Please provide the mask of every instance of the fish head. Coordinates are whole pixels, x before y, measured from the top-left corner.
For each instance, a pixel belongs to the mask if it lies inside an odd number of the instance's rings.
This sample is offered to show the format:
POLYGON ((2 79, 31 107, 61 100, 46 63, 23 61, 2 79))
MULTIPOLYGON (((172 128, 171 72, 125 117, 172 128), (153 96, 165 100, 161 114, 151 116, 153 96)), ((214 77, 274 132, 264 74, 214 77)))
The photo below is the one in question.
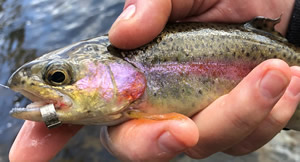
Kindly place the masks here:
POLYGON ((107 48, 109 42, 105 36, 99 38, 77 43, 73 45, 49 53, 20 67, 17 71, 13 73, 8 82, 9 87, 13 90, 19 92, 32 101, 34 102, 25 108, 15 108, 11 111, 11 115, 17 118, 36 121, 42 121, 42 117, 39 108, 48 104, 54 104, 58 119, 63 123, 80 124, 90 124, 111 125, 116 124, 122 121, 126 118, 122 112, 129 107, 129 105, 138 99, 143 95, 145 88, 145 80, 144 75, 133 66, 121 58, 110 53, 107 48))

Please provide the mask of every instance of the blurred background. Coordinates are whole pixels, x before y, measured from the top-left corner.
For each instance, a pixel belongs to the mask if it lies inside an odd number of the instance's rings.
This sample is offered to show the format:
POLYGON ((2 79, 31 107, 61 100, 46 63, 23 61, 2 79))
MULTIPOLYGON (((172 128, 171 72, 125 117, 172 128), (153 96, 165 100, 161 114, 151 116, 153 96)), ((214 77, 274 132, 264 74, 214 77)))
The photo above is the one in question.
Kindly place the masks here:
MULTIPOLYGON (((53 1, 49 0, 0 0, 0 84, 6 84, 9 77, 18 67, 31 60, 45 53, 72 43, 105 34, 122 10, 124 2, 123 0, 57 0, 53 1)), ((246 156, 234 157, 220 153, 218 153, 206 159, 199 160, 205 162, 223 161, 268 162, 280 161, 291 162, 300 161, 300 132, 288 131, 283 131, 268 144, 259 150, 246 156)), ((74 137, 73 137, 65 147, 52 161, 66 162, 70 161, 74 162, 81 161, 100 161, 113 162, 118 160, 108 153, 101 145, 99 141, 99 126, 86 126, 74 137)), ((8 153, 12 143, 23 122, 22 120, 15 119, 9 116, 9 112, 12 107, 21 107, 31 102, 22 96, 0 86, 0 162, 8 161, 8 153)), ((182 154, 171 161, 197 161, 187 157, 182 154)))

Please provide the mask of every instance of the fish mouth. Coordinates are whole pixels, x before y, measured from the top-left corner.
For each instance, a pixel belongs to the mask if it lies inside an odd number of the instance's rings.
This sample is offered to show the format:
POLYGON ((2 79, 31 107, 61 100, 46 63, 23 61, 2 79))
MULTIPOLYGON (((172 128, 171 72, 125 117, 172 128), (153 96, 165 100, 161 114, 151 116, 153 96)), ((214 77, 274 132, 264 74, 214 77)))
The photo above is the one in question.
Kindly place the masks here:
POLYGON ((28 91, 24 90, 19 90, 19 92, 27 98, 33 102, 29 104, 25 107, 16 107, 11 109, 10 114, 12 116, 19 119, 29 120, 33 121, 37 121, 39 122, 44 121, 41 112, 41 108, 45 107, 46 105, 50 105, 52 104, 55 109, 55 113, 63 110, 65 112, 71 108, 72 104, 71 100, 67 95, 63 95, 58 99, 46 99, 41 96, 38 96, 28 91))

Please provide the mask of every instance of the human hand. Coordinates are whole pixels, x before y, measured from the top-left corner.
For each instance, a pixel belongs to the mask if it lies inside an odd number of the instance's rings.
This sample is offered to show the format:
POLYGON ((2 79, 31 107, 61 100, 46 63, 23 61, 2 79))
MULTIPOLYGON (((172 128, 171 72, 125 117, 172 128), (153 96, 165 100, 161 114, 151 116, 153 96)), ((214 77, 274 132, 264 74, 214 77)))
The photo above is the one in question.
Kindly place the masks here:
POLYGON ((109 33, 109 37, 112 44, 119 48, 128 49, 136 48, 149 42, 157 36, 162 30, 168 21, 179 21, 213 22, 236 23, 241 23, 252 19, 257 16, 262 16, 270 18, 277 18, 282 15, 280 24, 276 25, 276 29, 284 35, 285 35, 295 0, 250 0, 252 1, 244 0, 153 0, 149 1, 145 0, 126 0, 123 12, 113 25, 109 33))
POLYGON ((25 121, 14 142, 10 150, 9 157, 10 162, 18 162, 25 161, 36 162, 49 161, 59 152, 72 136, 73 136, 79 131, 82 126, 76 125, 63 125, 57 128, 49 130, 44 123, 29 121, 25 121))
MULTIPOLYGON (((165 161, 184 151, 189 155, 196 158, 203 158, 217 152, 221 151, 234 155, 246 154, 255 150, 262 146, 274 137, 285 125, 293 113, 299 101, 298 91, 300 87, 296 85, 296 80, 299 80, 299 67, 290 68, 283 62, 276 60, 271 60, 263 63, 252 71, 231 93, 220 98, 204 110, 193 117, 191 122, 188 118, 182 121, 170 120, 153 122, 149 121, 133 120, 119 126, 109 128, 109 133, 111 141, 107 144, 112 153, 123 160, 158 160, 165 161), (292 71, 292 80, 284 95, 278 91, 276 98, 270 98, 264 101, 259 93, 260 89, 257 85, 257 81, 262 80, 263 75, 268 71, 265 67, 278 71, 281 71, 281 75, 285 76, 288 81, 281 90, 286 89, 292 71), (297 91, 295 96, 291 95, 293 90, 297 91)), ((256 16, 262 16, 275 18, 282 14, 281 23, 275 27, 279 31, 285 35, 294 1, 259 1, 231 0, 223 1, 219 0, 209 1, 194 1, 190 0, 186 1, 162 1, 158 0, 148 1, 144 1, 128 0, 125 5, 125 10, 112 27, 109 33, 110 41, 116 46, 120 48, 127 49, 138 47, 150 41, 158 35, 168 20, 193 21, 234 22, 244 22, 249 20, 256 16)), ((283 83, 275 82, 269 82, 270 90, 275 90, 283 83)))
POLYGON ((171 159, 179 153, 184 152, 188 155, 194 158, 205 158, 217 152, 224 152, 233 155, 243 155, 254 151, 262 146, 274 137, 287 123, 294 112, 300 100, 300 85, 298 84, 300 80, 300 67, 290 67, 281 60, 273 59, 264 62, 258 66, 246 77, 228 94, 221 97, 192 118, 193 122, 188 118, 181 120, 149 121, 150 120, 132 120, 118 126, 109 128, 108 133, 110 138, 105 144, 114 155, 125 161, 167 161, 171 159))
MULTIPOLYGON (((194 117, 193 121, 188 118, 178 121, 174 120, 158 121, 136 120, 127 122, 119 126, 110 128, 109 132, 112 142, 109 147, 119 158, 129 160, 166 160, 185 150, 193 157, 203 158, 215 152, 227 150, 226 152, 233 154, 243 154, 254 150, 268 141, 285 125, 295 108, 299 100, 297 95, 293 97, 291 91, 300 89, 296 84, 299 80, 300 75, 297 67, 290 68, 284 63, 277 60, 264 63, 258 67, 248 76, 229 94, 220 98, 206 109, 194 117), (254 86, 253 82, 261 79, 266 70, 264 66, 279 72, 279 76, 286 79, 283 88, 284 90, 290 81, 289 86, 283 97, 279 97, 283 94, 278 92, 278 96, 267 101, 261 101, 257 99, 258 92, 259 88, 254 86), (279 122, 273 125, 272 120, 273 116, 279 122), (246 143, 248 149, 237 149, 243 147, 246 143), (245 92, 243 96, 237 94, 237 92, 245 92), (158 145, 159 138, 164 144, 158 145), (220 124, 217 123, 225 120, 229 120, 220 124), (198 142, 197 146, 191 149, 190 147, 194 146, 198 142), (247 145, 247 141, 254 145, 247 145), (220 106, 221 103, 226 103, 226 105, 220 106), (222 113, 229 114, 225 117, 222 113), (162 132, 168 132, 162 136, 162 132), (141 139, 149 139, 148 142, 141 139), (242 150, 240 153, 235 150, 242 150), (242 126, 238 126, 240 122, 242 126), (242 128, 245 124, 246 128, 242 128)), ((285 33, 294 1, 275 0, 263 1, 256 0, 252 1, 241 0, 237 1, 230 0, 224 1, 219 0, 209 1, 194 1, 190 0, 182 1, 178 0, 168 1, 155 0, 149 1, 142 1, 130 0, 125 2, 127 7, 131 4, 135 4, 135 13, 131 16, 124 16, 115 23, 109 33, 110 40, 115 46, 126 49, 138 47, 148 42, 158 35, 168 20, 210 21, 227 22, 243 22, 259 15, 274 18, 282 14, 282 22, 276 27, 280 32, 285 33)), ((61 149, 64 143, 80 129, 78 126, 69 126, 70 130, 65 130, 61 127, 54 130, 50 130, 52 135, 47 137, 49 133, 42 123, 35 123, 26 121, 15 142, 11 149, 10 156, 11 161, 29 160, 31 161, 50 160, 61 149), (36 141, 39 147, 36 147, 25 141, 36 141)), ((275 90, 279 83, 275 83, 271 89, 275 90)))

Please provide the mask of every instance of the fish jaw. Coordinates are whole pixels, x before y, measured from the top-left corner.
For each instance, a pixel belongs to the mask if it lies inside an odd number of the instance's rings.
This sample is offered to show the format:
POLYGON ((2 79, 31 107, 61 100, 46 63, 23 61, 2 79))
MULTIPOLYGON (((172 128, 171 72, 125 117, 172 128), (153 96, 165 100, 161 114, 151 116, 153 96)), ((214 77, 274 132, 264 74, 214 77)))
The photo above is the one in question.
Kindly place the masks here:
POLYGON ((75 63, 71 61, 59 60, 58 63, 67 62, 68 66, 71 70, 72 78, 70 84, 54 86, 45 80, 45 67, 52 66, 51 63, 57 64, 56 60, 45 61, 40 58, 36 60, 24 65, 15 72, 10 78, 7 85, 13 90, 22 94, 33 102, 25 108, 15 108, 11 110, 11 115, 16 118, 35 121, 44 121, 40 108, 50 104, 54 105, 57 118, 63 123, 87 125, 93 124, 102 125, 114 125, 126 120, 128 118, 123 113, 129 105, 139 99, 144 94, 146 83, 144 75, 133 66, 124 60, 104 60, 96 61, 88 59, 83 60, 79 63, 75 63))
POLYGON ((10 115, 16 118, 21 119, 42 122, 40 121, 45 121, 41 112, 41 108, 47 105, 53 105, 57 114, 59 118, 63 119, 64 114, 72 111, 74 107, 74 102, 72 98, 58 89, 56 89, 45 83, 43 79, 42 73, 44 72, 44 68, 42 68, 46 63, 46 61, 36 61, 36 60, 26 64, 21 67, 15 72, 11 76, 8 81, 8 87, 14 91, 20 93, 30 100, 32 101, 32 103, 22 108, 18 107, 14 108, 10 111, 10 115))
POLYGON ((15 91, 19 92, 27 98, 34 102, 31 103, 24 108, 17 107, 19 108, 14 108, 10 111, 10 115, 16 118, 21 119, 35 121, 41 122, 44 121, 43 116, 41 113, 41 108, 45 107, 44 106, 52 104, 55 109, 55 111, 58 115, 59 117, 57 118, 62 118, 64 113, 65 113, 72 110, 72 102, 71 98, 67 96, 60 93, 56 93, 56 94, 52 92, 53 96, 52 98, 44 98, 35 94, 35 93, 30 92, 23 89, 18 89, 14 88, 15 91))
POLYGON ((11 116, 19 119, 30 120, 40 122, 44 121, 42 119, 42 116, 40 112, 40 108, 29 108, 31 109, 25 108, 14 108, 9 112, 11 116))

